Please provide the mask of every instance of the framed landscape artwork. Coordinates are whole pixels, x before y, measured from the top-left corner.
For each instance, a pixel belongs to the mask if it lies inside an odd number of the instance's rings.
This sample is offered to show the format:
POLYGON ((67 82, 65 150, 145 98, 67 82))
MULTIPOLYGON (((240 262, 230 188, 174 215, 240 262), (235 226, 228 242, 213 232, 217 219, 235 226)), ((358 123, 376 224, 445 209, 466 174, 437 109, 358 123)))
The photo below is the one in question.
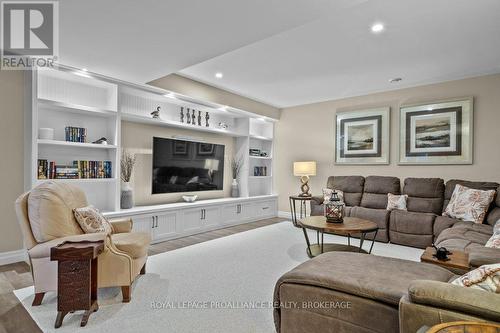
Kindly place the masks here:
POLYGON ((473 102, 472 98, 421 105, 402 106, 400 112, 400 164, 472 164, 473 130, 473 102))
POLYGON ((383 107, 357 111, 338 112, 336 116, 336 164, 389 164, 389 139, 390 107, 383 107))

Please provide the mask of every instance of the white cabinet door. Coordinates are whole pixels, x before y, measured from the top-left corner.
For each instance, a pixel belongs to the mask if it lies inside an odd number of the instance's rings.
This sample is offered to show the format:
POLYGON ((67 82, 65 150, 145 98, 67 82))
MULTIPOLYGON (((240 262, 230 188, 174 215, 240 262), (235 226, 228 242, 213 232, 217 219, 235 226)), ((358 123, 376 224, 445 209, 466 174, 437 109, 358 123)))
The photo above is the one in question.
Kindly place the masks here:
POLYGON ((242 221, 247 220, 251 220, 255 210, 255 204, 251 202, 246 202, 248 203, 241 203, 240 205, 239 212, 239 220, 242 221))
POLYGON ((166 239, 175 236, 178 230, 177 225, 178 220, 177 217, 177 213, 173 212, 171 213, 160 213, 155 216, 155 222, 153 230, 153 240, 166 239))
POLYGON ((255 216, 259 218, 263 218, 272 217, 276 216, 276 200, 271 200, 267 201, 263 201, 257 202, 255 204, 255 216))
POLYGON ((203 209, 202 226, 205 228, 212 228, 216 226, 221 224, 221 211, 219 206, 213 206, 204 208, 203 209))
POLYGON ((201 208, 195 208, 193 209, 187 209, 182 211, 182 232, 186 233, 200 231, 202 228, 203 209, 201 208))
POLYGON ((239 222, 241 218, 241 205, 239 204, 230 204, 222 206, 221 211, 221 223, 227 225, 233 224, 239 222))
POLYGON ((154 222, 154 216, 150 215, 139 215, 135 216, 131 217, 133 223, 132 226, 132 231, 137 232, 141 232, 152 233, 154 222))

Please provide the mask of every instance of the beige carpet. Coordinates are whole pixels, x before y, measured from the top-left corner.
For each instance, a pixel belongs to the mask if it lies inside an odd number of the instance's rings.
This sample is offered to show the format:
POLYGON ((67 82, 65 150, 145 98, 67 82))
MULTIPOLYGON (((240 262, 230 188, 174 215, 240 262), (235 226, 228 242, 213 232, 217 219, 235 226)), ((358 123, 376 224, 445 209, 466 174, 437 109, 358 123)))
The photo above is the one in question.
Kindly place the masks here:
MULTIPOLYGON (((163 332, 274 332, 271 303, 275 281, 284 273, 308 259, 305 252, 305 243, 302 231, 292 226, 289 221, 264 227, 153 256, 148 259, 148 272, 134 283, 131 303, 121 303, 121 294, 118 288, 101 289, 99 296, 99 311, 91 315, 89 322, 83 330, 79 328, 81 312, 67 315, 61 328, 55 330, 53 325, 56 315, 56 298, 53 293, 46 295, 42 306, 32 307, 33 287, 16 290, 15 294, 44 332, 93 332, 163 332)), ((419 260, 422 250, 390 244, 375 243, 373 254, 415 260, 419 260)), ((325 235, 325 242, 345 243, 347 238, 325 235)))

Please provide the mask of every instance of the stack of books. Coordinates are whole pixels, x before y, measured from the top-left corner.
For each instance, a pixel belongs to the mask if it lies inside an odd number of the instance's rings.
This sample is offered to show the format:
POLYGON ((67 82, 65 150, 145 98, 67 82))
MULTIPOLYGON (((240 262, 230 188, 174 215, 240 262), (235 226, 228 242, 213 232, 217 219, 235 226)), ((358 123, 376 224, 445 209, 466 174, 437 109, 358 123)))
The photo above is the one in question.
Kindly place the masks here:
POLYGON ((68 126, 70 127, 65 127, 65 141, 70 142, 77 142, 84 143, 86 142, 87 134, 87 130, 86 128, 74 127, 68 126))
POLYGON ((112 178, 112 161, 73 161, 73 165, 56 165, 53 161, 49 163, 46 159, 38 159, 38 179, 85 179, 108 178, 112 178))

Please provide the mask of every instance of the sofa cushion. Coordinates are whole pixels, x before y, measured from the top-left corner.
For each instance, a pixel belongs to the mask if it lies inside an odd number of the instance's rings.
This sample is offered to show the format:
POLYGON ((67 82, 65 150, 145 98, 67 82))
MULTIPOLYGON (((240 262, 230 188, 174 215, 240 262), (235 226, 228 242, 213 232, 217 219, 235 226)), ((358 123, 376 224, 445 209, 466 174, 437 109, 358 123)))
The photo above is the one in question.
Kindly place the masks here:
POLYGON ((435 237, 437 238, 440 234, 440 233, 446 229, 450 228, 455 224, 460 222, 459 220, 455 219, 445 216, 436 216, 434 223, 433 232, 435 237))
POLYGON ((329 176, 327 183, 327 187, 329 188, 341 190, 344 192, 344 200, 347 206, 359 206, 361 201, 365 179, 361 176, 329 176))
MULTIPOLYGON (((487 213, 486 220, 485 222, 490 225, 494 225, 496 222, 496 221, 500 220, 500 207, 496 206, 495 206, 487 213)), ((497 201, 500 196, 497 191, 497 201)))
POLYGON ((83 234, 82 230, 76 221, 72 209, 87 206, 87 201, 84 192, 77 187, 69 184, 52 181, 47 181, 31 190, 28 199, 28 213, 31 229, 34 237, 38 243, 46 242, 54 239, 74 235, 83 234))
POLYGON ((440 215, 442 211, 444 187, 444 181, 439 178, 406 178, 404 182, 403 193, 408 195, 407 207, 408 211, 428 213, 432 213, 440 215))
POLYGON ((484 247, 484 246, 491 236, 484 233, 472 230, 465 228, 450 228, 445 230, 439 235, 435 241, 436 245, 441 246, 448 248, 467 252, 471 249, 475 247, 484 247))
POLYGON ((433 226, 436 215, 429 213, 419 213, 396 210, 391 212, 390 221, 390 230, 391 230, 408 234, 423 235, 433 235, 433 226))
POLYGON ((472 189, 459 184, 457 184, 451 198, 448 203, 448 204, 443 213, 444 215, 466 221, 471 221, 477 223, 482 223, 490 206, 494 199, 496 194, 496 190, 484 190, 472 189))
POLYGON ((493 226, 492 226, 485 224, 478 224, 473 222, 465 221, 459 221, 453 225, 452 228, 457 229, 465 229, 468 231, 472 231, 481 233, 490 236, 493 234, 493 226))
POLYGON ((280 284, 289 283, 316 286, 383 302, 397 307, 402 296, 407 293, 409 284, 413 281, 423 279, 446 282, 455 275, 451 272, 436 265, 422 263, 399 259, 355 253, 339 252, 330 252, 321 255, 302 264, 282 276, 278 281, 275 290, 279 291, 280 284))
POLYGON ((395 177, 375 176, 368 176, 365 180, 364 189, 360 206, 368 208, 383 209, 387 207, 387 193, 400 194, 400 182, 399 178, 395 177))
POLYGON ((148 251, 149 245, 151 241, 151 237, 149 233, 141 232, 132 232, 128 233, 122 233, 110 235, 113 243, 119 250, 124 252, 131 256, 133 259, 140 258, 146 256, 148 251))
MULTIPOLYGON (((443 212, 445 210, 450 200, 456 185, 460 184, 469 188, 483 190, 498 190, 499 184, 495 182, 487 182, 469 181, 463 180, 453 179, 446 182, 444 198, 443 212)), ((500 217, 500 211, 497 211, 497 218, 490 218, 490 215, 496 207, 500 206, 500 200, 497 195, 495 202, 490 205, 490 209, 487 214, 486 219, 486 223, 493 225, 500 217)))
MULTIPOLYGON (((377 235, 376 240, 384 242, 389 242, 388 233, 388 228, 390 212, 385 209, 377 209, 361 207, 357 207, 352 207, 350 211, 348 216, 356 217, 372 221, 378 225, 379 229, 377 235)), ((368 239, 371 239, 370 236, 367 236, 368 239)))

